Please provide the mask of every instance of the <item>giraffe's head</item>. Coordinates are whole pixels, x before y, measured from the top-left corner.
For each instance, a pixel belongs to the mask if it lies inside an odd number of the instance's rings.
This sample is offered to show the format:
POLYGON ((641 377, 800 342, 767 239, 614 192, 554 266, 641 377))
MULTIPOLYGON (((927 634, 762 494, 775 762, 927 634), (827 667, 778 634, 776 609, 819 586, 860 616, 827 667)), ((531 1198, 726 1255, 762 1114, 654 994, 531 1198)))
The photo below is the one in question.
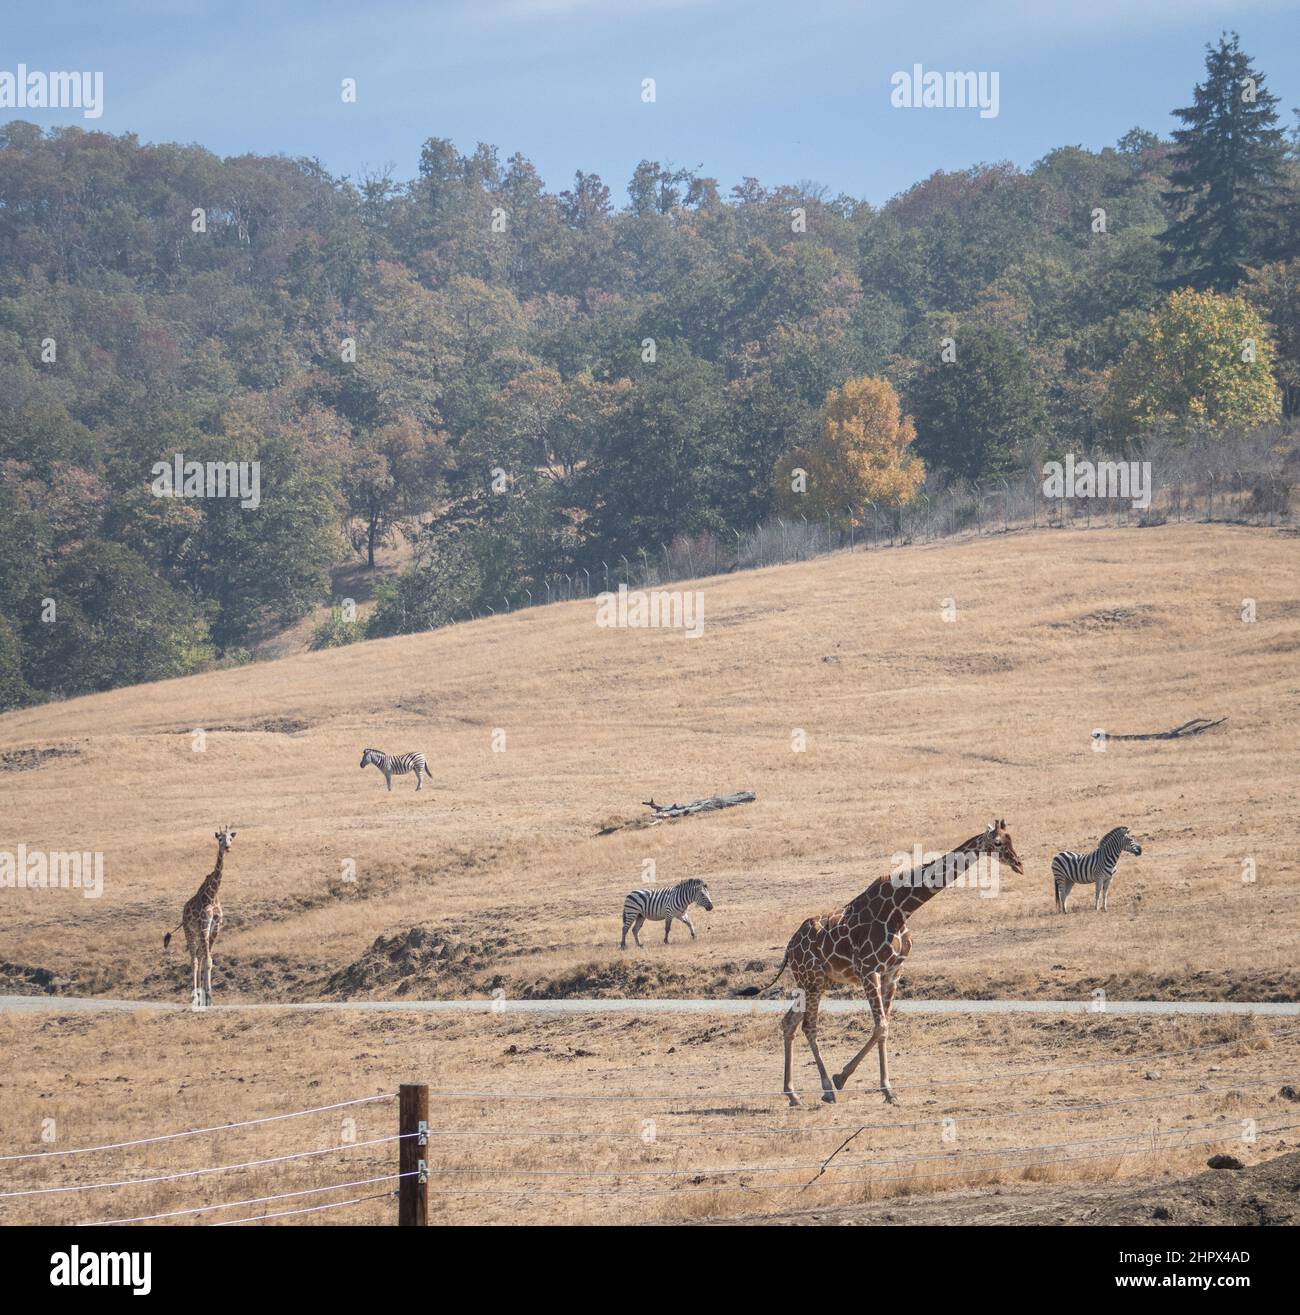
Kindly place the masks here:
POLYGON ((1005 819, 991 822, 984 833, 984 851, 997 857, 1000 862, 1006 862, 1016 874, 1023 874, 1023 866, 1016 852, 1010 835, 1005 826, 1005 819))
POLYGON ((223 853, 231 849, 233 840, 236 834, 235 830, 228 826, 216 832, 215 835, 219 845, 219 850, 223 853))

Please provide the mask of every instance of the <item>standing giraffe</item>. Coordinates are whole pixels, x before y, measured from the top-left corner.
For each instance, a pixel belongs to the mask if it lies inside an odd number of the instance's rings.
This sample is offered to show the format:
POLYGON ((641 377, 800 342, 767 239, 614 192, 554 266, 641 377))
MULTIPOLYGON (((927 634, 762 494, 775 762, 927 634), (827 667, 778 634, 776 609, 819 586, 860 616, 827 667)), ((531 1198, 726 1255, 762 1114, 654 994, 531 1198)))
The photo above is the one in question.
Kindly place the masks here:
POLYGON ((879 1045, 880 1087, 887 1103, 897 1103, 890 1085, 887 1052, 889 1017, 897 982, 912 944, 906 917, 953 881, 982 854, 1007 862, 1016 874, 1024 871, 1003 821, 996 821, 939 860, 876 881, 838 912, 807 919, 791 938, 779 971, 766 988, 748 987, 736 993, 750 997, 775 985, 787 967, 791 968, 797 990, 796 1001, 783 1018, 784 1093, 794 1107, 800 1103, 791 1086, 792 1044, 800 1022, 815 1060, 823 1089, 822 1100, 831 1103, 872 1047, 879 1045), (832 1080, 816 1046, 817 1021, 821 997, 830 987, 858 983, 865 990, 875 1025, 869 1041, 832 1080))
POLYGON ((168 947, 175 930, 184 928, 193 973, 192 1003, 197 1008, 205 1008, 211 1004, 212 949, 217 940, 222 922, 222 911, 218 896, 223 871, 224 857, 231 847, 236 832, 229 827, 215 833, 218 849, 215 867, 205 878, 197 892, 184 904, 180 924, 164 936, 164 952, 168 947))

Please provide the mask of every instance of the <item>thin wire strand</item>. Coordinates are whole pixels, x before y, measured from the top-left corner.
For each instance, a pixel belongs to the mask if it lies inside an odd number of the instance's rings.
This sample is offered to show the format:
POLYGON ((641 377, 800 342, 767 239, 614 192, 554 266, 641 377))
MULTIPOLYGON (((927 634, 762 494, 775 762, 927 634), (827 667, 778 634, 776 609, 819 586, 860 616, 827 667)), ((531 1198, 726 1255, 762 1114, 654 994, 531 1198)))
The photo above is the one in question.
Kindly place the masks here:
POLYGON ((87 1222, 82 1227, 118 1225, 153 1221, 271 1202, 298 1197, 322 1194, 328 1192, 416 1176, 419 1170, 411 1170, 403 1173, 390 1174, 310 1189, 306 1189, 238 1201, 219 1203, 135 1217, 87 1222))
POLYGON ((291 1160, 301 1159, 387 1143, 418 1135, 418 1133, 396 1134, 364 1141, 287 1154, 235 1164, 203 1168, 162 1175, 100 1183, 71 1185, 0 1192, 0 1199, 113 1188, 161 1182, 261 1166, 291 1160))
MULTIPOLYGON (((515 1196, 607 1199, 612 1200, 628 1197, 672 1197, 688 1192, 737 1192, 755 1190, 742 1183, 719 1183, 715 1184, 686 1184, 673 1188, 575 1190, 538 1188, 531 1185, 512 1188, 494 1188, 475 1185, 471 1188, 428 1188, 431 1194, 443 1196, 515 1196)), ((1020 1163, 1005 1167, 1016 1173, 1062 1164, 1119 1158, 1141 1154, 1163 1154, 1196 1147, 1222 1143, 1227 1138, 1214 1136, 1174 1146, 1140 1147, 1075 1156, 1065 1156, 1037 1162, 1020 1163)), ((915 1181, 915 1173, 854 1179, 824 1178, 816 1184, 819 1189, 915 1181)), ((1002 1167, 970 1165, 954 1170, 924 1172, 926 1178, 944 1178, 1001 1173, 1002 1167)), ((765 1184, 768 1191, 794 1190, 803 1186, 800 1182, 765 1184)), ((1296 1124, 1260 1129, 1264 1133, 1286 1131, 1300 1126, 1296 1124)), ((995 1158, 999 1151, 984 1152, 984 1158, 995 1158)))
MULTIPOLYGON (((820 1168, 823 1160, 775 1165, 742 1165, 719 1168, 629 1169, 589 1170, 556 1169, 522 1170, 511 1167, 429 1167, 430 1176, 469 1176, 474 1175, 527 1178, 681 1178, 704 1174, 721 1176, 729 1175, 777 1173, 820 1168)), ((954 1159, 967 1155, 974 1157, 1017 1155, 1130 1141, 1136 1136, 1169 1138, 1229 1125, 1204 1124, 1184 1129, 1150 1129, 1111 1138, 1091 1138, 1043 1144, 994 1148, 982 1151, 935 1152, 897 1157, 885 1160, 846 1160, 842 1167, 866 1168, 873 1164, 890 1165, 954 1159)), ((1290 1130, 1300 1124, 1261 1129, 1266 1132, 1290 1130)))
POLYGON ((209 1226, 234 1226, 293 1215, 299 1215, 346 1207, 371 1200, 389 1198, 394 1194, 389 1191, 351 1199, 347 1201, 326 1204, 292 1210, 265 1213, 261 1215, 235 1220, 213 1221, 209 1226))
POLYGON ((386 1094, 350 1100, 294 1112, 142 1138, 116 1143, 70 1149, 0 1156, 0 1162, 55 1158, 114 1150, 256 1125, 297 1118, 328 1111, 395 1098, 398 1093, 394 1091, 386 1094))
MULTIPOLYGON (((1276 1082, 1299 1081, 1300 1075, 1284 1073, 1273 1076, 1217 1088, 1202 1087, 1182 1092, 1166 1092, 1105 1102, 1086 1102, 1072 1105, 1014 1109, 993 1113, 961 1115, 961 1122, 1009 1121, 1037 1115, 1057 1115, 1126 1107, 1139 1104, 1188 1099, 1195 1097, 1230 1094, 1241 1089, 1269 1086, 1276 1082)), ((938 1114, 926 1119, 862 1125, 854 1123, 820 1123, 803 1127, 779 1127, 766 1125, 750 1128, 733 1128, 694 1132, 670 1130, 660 1141, 777 1135, 813 1136, 832 1131, 885 1131, 931 1127, 945 1116, 938 1114)), ((470 1128, 428 1129, 428 1138, 469 1139, 481 1137, 529 1137, 571 1139, 624 1139, 631 1135, 627 1129, 605 1130, 587 1128, 575 1131, 541 1128, 470 1128)))

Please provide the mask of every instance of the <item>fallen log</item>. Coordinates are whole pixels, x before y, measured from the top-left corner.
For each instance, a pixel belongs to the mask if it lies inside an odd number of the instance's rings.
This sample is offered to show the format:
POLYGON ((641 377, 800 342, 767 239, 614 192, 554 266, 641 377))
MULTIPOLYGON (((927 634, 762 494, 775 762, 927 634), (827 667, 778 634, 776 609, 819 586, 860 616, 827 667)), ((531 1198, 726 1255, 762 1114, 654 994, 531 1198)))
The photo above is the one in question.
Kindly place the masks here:
POLYGON ((641 802, 655 813, 650 825, 666 820, 706 812, 714 811, 757 800, 753 791, 743 791, 729 795, 712 796, 685 804, 658 804, 652 799, 641 802))
POLYGON ((1214 720, 1195 718, 1180 726, 1167 731, 1141 734, 1123 734, 1107 733, 1099 730, 1092 733, 1094 739, 1105 738, 1109 740, 1134 741, 1169 740, 1196 735, 1220 725, 1227 721, 1226 716, 1214 720))

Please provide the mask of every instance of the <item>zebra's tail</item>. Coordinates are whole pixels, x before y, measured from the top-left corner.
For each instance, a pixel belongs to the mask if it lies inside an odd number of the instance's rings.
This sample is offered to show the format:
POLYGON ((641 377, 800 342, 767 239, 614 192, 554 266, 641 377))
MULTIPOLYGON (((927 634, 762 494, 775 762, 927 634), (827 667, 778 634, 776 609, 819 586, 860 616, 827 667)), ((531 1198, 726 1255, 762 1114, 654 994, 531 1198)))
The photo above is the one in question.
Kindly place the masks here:
POLYGON ((732 992, 733 997, 755 997, 774 987, 788 966, 789 952, 788 946, 779 969, 771 981, 762 987, 754 986, 745 987, 732 992))

